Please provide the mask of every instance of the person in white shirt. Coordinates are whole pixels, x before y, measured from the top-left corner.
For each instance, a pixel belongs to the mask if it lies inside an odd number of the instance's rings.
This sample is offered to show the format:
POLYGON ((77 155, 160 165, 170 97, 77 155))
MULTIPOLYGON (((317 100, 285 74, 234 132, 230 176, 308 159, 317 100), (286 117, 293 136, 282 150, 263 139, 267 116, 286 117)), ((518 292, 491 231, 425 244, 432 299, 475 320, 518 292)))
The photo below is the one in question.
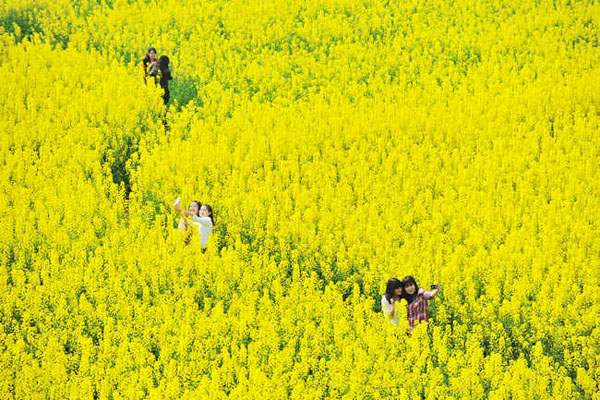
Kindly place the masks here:
POLYGON ((402 297, 403 287, 402 281, 396 278, 392 278, 388 280, 386 287, 386 291, 381 300, 382 310, 384 315, 392 324, 397 325, 400 320, 400 312, 394 306, 396 302, 400 301, 401 297, 402 297))
POLYGON ((197 225, 199 230, 200 243, 202 250, 206 249, 208 242, 209 237, 212 235, 214 225, 214 221, 212 207, 207 204, 202 204, 198 216, 192 215, 192 219, 193 223, 197 225))

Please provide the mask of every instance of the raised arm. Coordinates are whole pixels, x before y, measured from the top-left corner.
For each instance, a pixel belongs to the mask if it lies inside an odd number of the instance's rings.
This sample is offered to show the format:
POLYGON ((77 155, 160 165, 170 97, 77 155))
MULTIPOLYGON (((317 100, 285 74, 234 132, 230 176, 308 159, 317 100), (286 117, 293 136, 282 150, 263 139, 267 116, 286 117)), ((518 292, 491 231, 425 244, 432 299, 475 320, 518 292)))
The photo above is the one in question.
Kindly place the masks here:
POLYGON ((210 217, 205 217, 193 215, 192 216, 193 223, 194 222, 198 223, 204 226, 212 226, 212 221, 210 217))
POLYGON ((428 291, 423 291, 423 295, 425 299, 430 299, 436 296, 437 295, 439 291, 439 287, 435 286, 432 290, 428 291))
POLYGON ((184 217, 188 217, 193 216, 188 210, 183 210, 181 207, 180 201, 180 197, 178 197, 173 204, 173 210, 179 213, 184 217))
POLYGON ((173 209, 177 212, 182 212, 180 201, 181 202, 179 195, 174 202, 173 205, 173 209))

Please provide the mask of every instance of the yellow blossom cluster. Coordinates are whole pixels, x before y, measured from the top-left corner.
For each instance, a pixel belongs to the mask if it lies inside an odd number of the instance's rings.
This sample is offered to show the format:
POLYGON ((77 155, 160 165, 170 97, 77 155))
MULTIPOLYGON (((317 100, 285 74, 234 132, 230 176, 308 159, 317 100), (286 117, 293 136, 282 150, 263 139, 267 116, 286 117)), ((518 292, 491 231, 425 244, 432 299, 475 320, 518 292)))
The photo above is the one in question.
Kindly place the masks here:
POLYGON ((600 399, 600 62, 600 2, 581 0, 386 1, 364 0, 250 1, 176 0, 0 0, 0 70, 3 77, 0 118, 0 398, 199 399, 574 399, 600 399), (430 319, 407 334, 407 320, 394 327, 382 316, 380 302, 388 278, 414 275, 421 288, 440 283, 442 292, 430 302, 430 319), (171 204, 178 195, 184 203, 196 200, 212 205, 216 224, 206 252, 186 242, 171 204), (141 60, 150 45, 171 59, 171 103, 165 111, 159 87, 144 83, 141 60))

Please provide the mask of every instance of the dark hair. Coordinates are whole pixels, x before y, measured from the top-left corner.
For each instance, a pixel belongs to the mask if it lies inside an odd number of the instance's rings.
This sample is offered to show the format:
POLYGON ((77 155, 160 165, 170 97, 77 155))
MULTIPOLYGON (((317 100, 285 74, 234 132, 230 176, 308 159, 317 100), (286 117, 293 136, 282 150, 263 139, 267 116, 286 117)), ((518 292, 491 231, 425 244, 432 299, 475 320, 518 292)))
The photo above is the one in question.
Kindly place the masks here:
MULTIPOLYGON (((198 206, 198 213, 196 215, 198 218, 200 209, 202 207, 202 203, 201 202, 196 200, 192 200, 190 203, 191 206, 192 203, 196 203, 198 206)), ((189 210, 189 205, 188 208, 189 210)))
POLYGON ((150 47, 147 51, 147 52, 143 60, 144 67, 148 67, 147 66, 150 61, 149 53, 153 51, 155 54, 157 53, 156 48, 152 47, 150 47))
POLYGON ((171 72, 169 68, 169 65, 170 61, 168 57, 164 55, 163 55, 159 57, 157 64, 157 68, 160 70, 161 74, 161 79, 160 83, 162 88, 167 88, 167 82, 168 80, 172 80, 171 72))
POLYGON ((170 60, 167 55, 163 55, 159 57, 158 62, 160 66, 167 67, 169 66, 170 60))
POLYGON ((414 277, 410 276, 406 276, 403 280, 402 282, 403 290, 403 298, 405 298, 409 304, 415 301, 418 295, 419 289, 418 285, 414 277), (412 295, 407 293, 405 289, 409 286, 411 286, 412 285, 416 286, 415 287, 415 291, 412 295))
POLYGON ((208 204, 203 204, 204 208, 205 206, 207 210, 208 210, 210 214, 209 213, 209 218, 210 218, 213 225, 214 227, 215 223, 213 215, 213 211, 212 207, 208 204))
POLYGON ((385 296, 388 302, 392 301, 391 300, 395 295, 395 290, 403 287, 403 282, 396 278, 392 278, 387 281, 385 296))

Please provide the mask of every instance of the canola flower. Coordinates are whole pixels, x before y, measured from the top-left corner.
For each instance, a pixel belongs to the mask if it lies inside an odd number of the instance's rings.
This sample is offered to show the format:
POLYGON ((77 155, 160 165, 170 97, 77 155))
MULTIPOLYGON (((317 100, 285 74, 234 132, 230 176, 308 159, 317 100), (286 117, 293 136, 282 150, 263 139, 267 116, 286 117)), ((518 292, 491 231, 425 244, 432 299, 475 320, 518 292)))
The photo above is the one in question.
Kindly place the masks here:
POLYGON ((5 77, 0 105, 0 294, 0 398, 402 398, 541 398, 598 398, 600 247, 598 231, 600 66, 598 2, 502 1, 346 1, 268 2, 3 0, 0 4, 0 67, 5 77), (388 277, 414 275, 423 286, 441 282, 444 291, 430 305, 431 319, 406 335, 407 321, 394 326, 386 322, 378 305, 388 277), (196 198, 212 205, 218 221, 206 252, 185 244, 170 203, 181 192, 183 205, 196 198), (143 83, 138 64, 149 46, 170 57, 174 76, 165 132, 160 89, 143 83))

